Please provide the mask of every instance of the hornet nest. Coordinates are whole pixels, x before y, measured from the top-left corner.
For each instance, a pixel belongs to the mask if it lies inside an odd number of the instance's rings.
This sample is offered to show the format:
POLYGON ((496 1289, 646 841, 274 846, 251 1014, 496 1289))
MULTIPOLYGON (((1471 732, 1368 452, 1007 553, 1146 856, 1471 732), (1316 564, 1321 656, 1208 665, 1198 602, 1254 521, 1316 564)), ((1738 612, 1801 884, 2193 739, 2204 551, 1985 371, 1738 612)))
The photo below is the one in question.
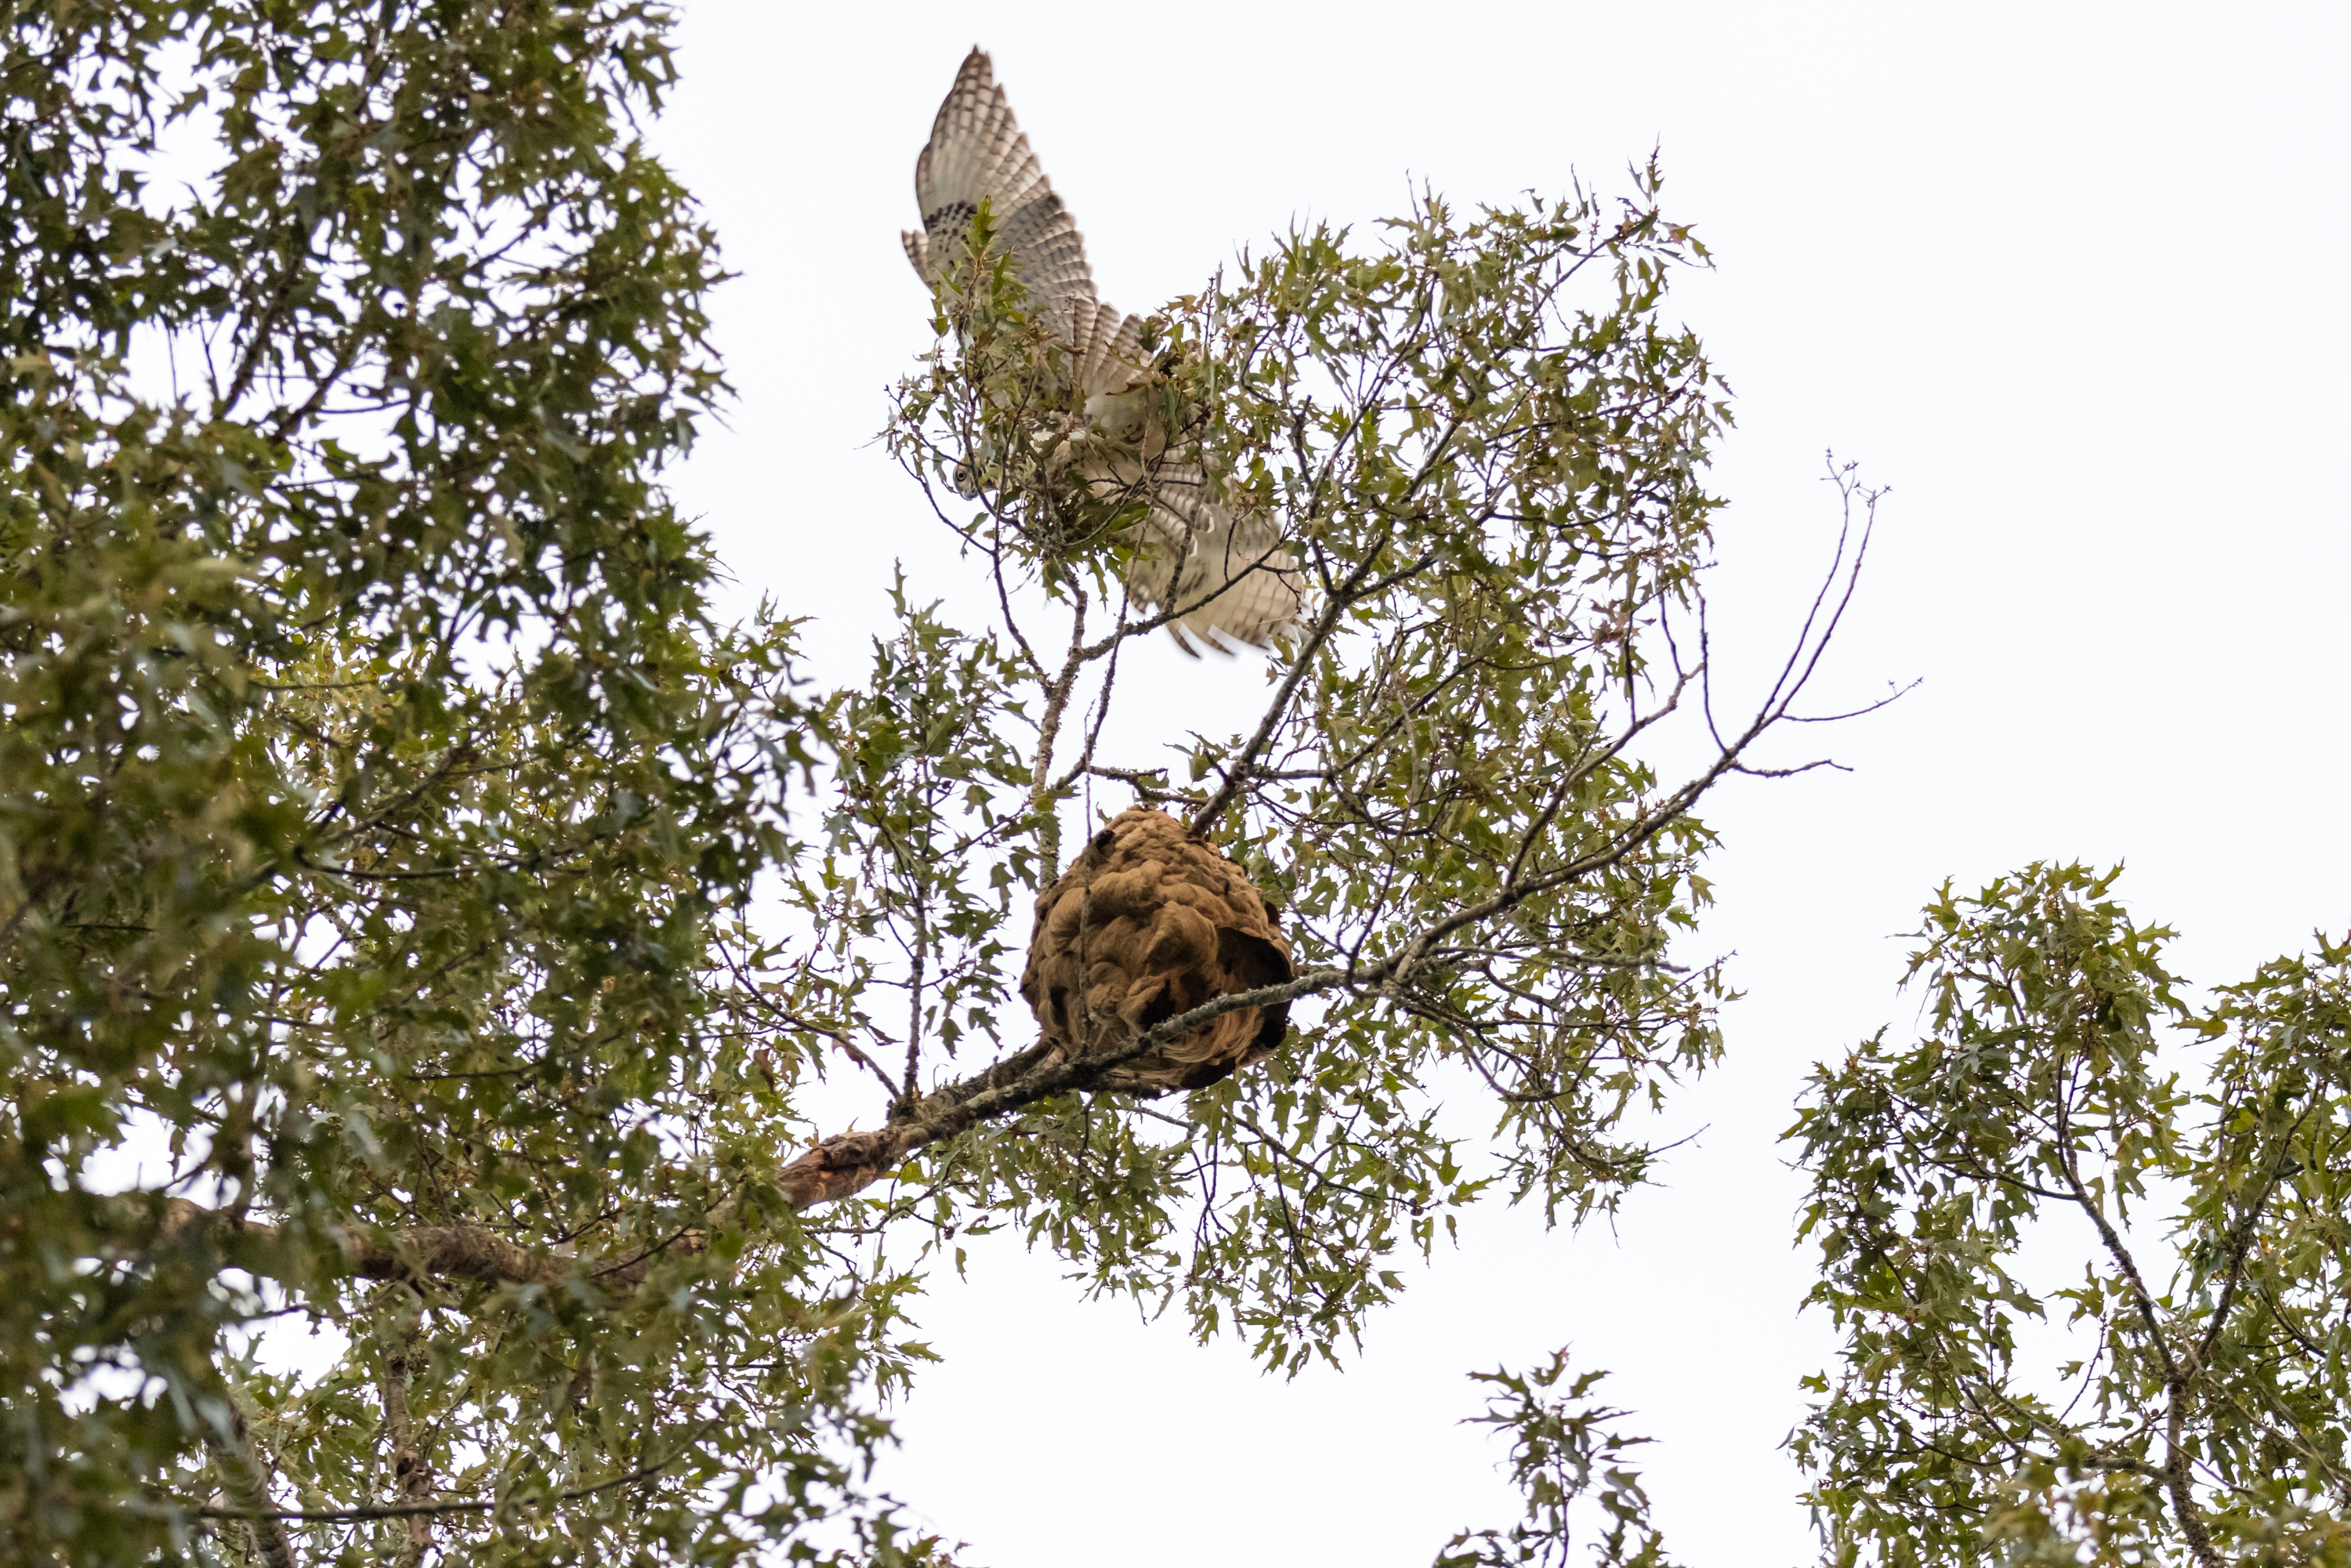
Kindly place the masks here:
MULTIPOLYGON (((1144 1030, 1221 996, 1280 983, 1295 976, 1288 946, 1257 889, 1219 850, 1161 810, 1136 806, 1116 816, 1037 900, 1035 930, 1020 985, 1056 1060, 1107 1055, 1144 1030)), ((1086 1086, 1146 1093, 1206 1087, 1272 1053, 1288 1031, 1287 1005, 1227 1011, 1173 1041, 1098 1072, 1086 1086)))

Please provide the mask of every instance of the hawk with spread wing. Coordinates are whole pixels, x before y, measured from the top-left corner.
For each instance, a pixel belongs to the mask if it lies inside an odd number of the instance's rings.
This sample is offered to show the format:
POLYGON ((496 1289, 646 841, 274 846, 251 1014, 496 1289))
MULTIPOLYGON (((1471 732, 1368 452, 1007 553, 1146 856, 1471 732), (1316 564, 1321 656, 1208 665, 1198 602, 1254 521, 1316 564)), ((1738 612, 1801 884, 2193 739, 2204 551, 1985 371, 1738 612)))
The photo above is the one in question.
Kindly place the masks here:
POLYGON ((1165 449, 1166 434, 1155 430, 1142 318, 1123 315, 1097 298, 1079 230, 1051 187, 993 77, 990 57, 976 47, 964 61, 916 163, 915 183, 924 229, 902 235, 909 258, 925 284, 936 289, 966 245, 982 202, 987 202, 998 242, 1036 308, 1066 345, 1073 380, 1102 455, 1081 457, 1079 475, 1098 495, 1139 495, 1145 504, 1143 539, 1126 584, 1134 601, 1159 614, 1173 614, 1169 630, 1183 651, 1196 653, 1193 643, 1262 644, 1297 619, 1301 604, 1299 569, 1271 520, 1214 498, 1198 462, 1165 449))

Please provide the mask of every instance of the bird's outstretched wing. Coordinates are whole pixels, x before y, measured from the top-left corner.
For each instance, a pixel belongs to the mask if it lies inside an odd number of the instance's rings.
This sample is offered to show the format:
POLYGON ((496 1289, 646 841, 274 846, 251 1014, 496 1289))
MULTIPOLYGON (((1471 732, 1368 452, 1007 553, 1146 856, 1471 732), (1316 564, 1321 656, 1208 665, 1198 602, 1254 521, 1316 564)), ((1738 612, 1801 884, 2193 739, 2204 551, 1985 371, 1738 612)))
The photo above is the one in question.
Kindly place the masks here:
POLYGON ((1077 303, 1093 304, 1094 287, 1078 228, 1049 182, 993 76, 990 57, 976 47, 967 56, 936 116, 929 141, 917 158, 915 187, 924 229, 901 235, 910 260, 925 283, 936 287, 952 255, 965 244, 981 202, 988 201, 997 236, 1038 308, 1065 325, 1077 303))
POLYGON ((1031 299, 1070 349, 1071 378, 1097 432, 1134 455, 1086 463, 1082 476, 1100 493, 1142 494, 1146 502, 1144 543, 1128 579, 1130 592, 1147 609, 1181 611, 1169 628, 1180 648, 1196 655, 1193 638, 1219 648, 1236 643, 1259 645, 1298 618, 1301 574, 1270 521, 1211 500, 1201 468, 1159 449, 1146 431, 1148 359, 1142 343, 1142 319, 1124 315, 1098 299, 1078 228, 1049 182, 993 75, 989 56, 974 47, 957 73, 916 163, 915 184, 924 229, 901 235, 908 256, 923 281, 935 289, 959 256, 982 201, 988 203, 996 236, 1031 299))

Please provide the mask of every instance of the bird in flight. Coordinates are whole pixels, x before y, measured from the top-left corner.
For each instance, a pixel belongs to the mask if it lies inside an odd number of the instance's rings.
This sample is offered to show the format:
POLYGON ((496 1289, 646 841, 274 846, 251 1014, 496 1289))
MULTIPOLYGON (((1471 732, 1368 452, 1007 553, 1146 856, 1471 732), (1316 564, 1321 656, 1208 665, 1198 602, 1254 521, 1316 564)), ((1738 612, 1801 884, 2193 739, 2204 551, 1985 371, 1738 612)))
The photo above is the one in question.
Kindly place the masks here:
POLYGON ((975 47, 962 64, 915 165, 915 186, 924 228, 902 235, 909 260, 935 291, 963 253, 982 203, 987 203, 996 239, 1037 311, 1064 344, 1094 441, 1079 459, 1079 476, 1097 495, 1143 498, 1144 537, 1126 580, 1131 599, 1155 616, 1163 614, 1178 646, 1196 656, 1195 640, 1222 648, 1232 643, 1261 646, 1299 616, 1301 573, 1271 518, 1212 498, 1203 468, 1155 429, 1143 318, 1123 315, 1097 298, 1081 236, 1017 124, 986 53, 975 47))

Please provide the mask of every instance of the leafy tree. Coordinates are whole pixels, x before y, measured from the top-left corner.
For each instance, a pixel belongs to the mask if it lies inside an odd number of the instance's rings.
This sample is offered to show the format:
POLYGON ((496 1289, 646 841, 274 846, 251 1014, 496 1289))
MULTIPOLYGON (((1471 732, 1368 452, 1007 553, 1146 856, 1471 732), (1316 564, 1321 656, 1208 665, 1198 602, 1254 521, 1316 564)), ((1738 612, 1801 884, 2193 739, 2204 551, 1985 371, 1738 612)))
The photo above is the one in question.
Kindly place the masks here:
POLYGON ((795 884, 812 926, 837 935, 794 970, 790 1017, 859 1059, 892 1058, 885 1125, 829 1147, 835 1192, 993 1116, 1008 1124, 900 1166, 903 1207, 939 1225, 1021 1223, 1099 1288, 1186 1303, 1198 1330, 1240 1326, 1270 1364, 1292 1369, 1344 1337, 1396 1284, 1377 1261, 1399 1242, 1427 1250, 1454 1208, 1493 1184, 1581 1218, 1644 1176, 1649 1152, 1616 1134, 1625 1106, 1715 1058, 1718 971, 1667 963, 1667 941, 1706 901, 1695 801, 1788 714, 1843 601, 1827 601, 1761 705, 1690 779, 1663 785, 1634 747, 1707 682, 1697 581, 1715 507, 1695 477, 1727 410, 1694 338, 1658 319, 1669 269, 1704 252, 1656 209, 1654 168, 1618 216, 1595 196, 1463 219, 1430 200, 1364 256, 1328 228, 1301 233, 1155 320, 1152 460, 1202 463, 1225 504, 1275 514, 1310 587, 1310 614, 1269 668, 1263 710, 1238 734, 1176 744, 1174 763, 1103 754, 1122 655, 1188 605, 1143 612, 1116 587, 1138 547, 1136 490, 1089 484, 1068 451, 1091 436, 1050 324, 1032 318, 980 214, 975 259, 940 292, 944 349, 903 390, 893 439, 910 471, 975 493, 968 504, 933 486, 935 507, 993 580, 994 622, 968 632, 901 600, 902 631, 877 645, 872 679, 827 711, 847 750, 831 845, 795 884), (1146 1029, 1119 1055, 1056 1061, 1034 1045, 999 957, 1026 941, 1024 891, 1060 860, 1056 806, 1106 779, 1225 842, 1283 916, 1299 974, 1146 1029), (1192 1095, 1179 1114, 1065 1092, 1233 1004, 1319 1003, 1281 1061, 1192 1095), (1493 1099, 1496 1166, 1474 1172, 1438 1129, 1427 1083, 1449 1068, 1493 1099), (929 1076, 978 1051, 988 1066, 925 1092, 929 1076))
POLYGON ((1472 1375, 1491 1388, 1487 1412, 1471 1420, 1511 1434, 1510 1471, 1528 1501, 1525 1519, 1508 1528, 1460 1532, 1438 1556, 1434 1568, 1519 1568, 1529 1563, 1561 1568, 1574 1559, 1576 1504, 1592 1493, 1604 1526, 1593 1542, 1593 1561, 1604 1568, 1667 1568, 1662 1537, 1649 1519, 1649 1502, 1630 1455, 1650 1439, 1626 1435, 1612 1425, 1626 1413, 1596 1404, 1591 1393, 1606 1374, 1590 1371, 1568 1378, 1568 1355, 1561 1351, 1545 1364, 1520 1375, 1505 1369, 1472 1375))
POLYGON ((712 240, 631 127, 669 80, 659 14, 642 5, 9 5, 5 162, 0 636, 0 1537, 26 1560, 144 1561, 250 1546, 271 1563, 370 1542, 412 1562, 440 1528, 494 1539, 528 1521, 539 1555, 756 1534, 750 1521, 799 1517, 841 1472, 810 1446, 852 1376, 889 1376, 862 1337, 888 1316, 887 1292, 846 1304, 802 1277, 793 1236, 731 1266, 664 1248, 726 1176, 707 1137, 720 1030, 707 983, 713 919, 780 852, 780 789, 799 744, 781 627, 721 628, 704 608, 711 560, 655 486, 722 382, 702 338, 712 240), (243 1330, 291 1312, 333 1329, 350 1354, 308 1386, 259 1371, 243 1330), (301 1529, 238 1516, 289 1510, 347 1519, 301 1529), (755 1469, 786 1489, 757 1500, 726 1480, 755 1469))
MULTIPOLYGON (((1662 317, 1670 274, 1705 252, 1658 210, 1654 168, 1615 205, 1588 194, 1464 217, 1431 198, 1373 242, 1323 228, 1290 236, 1158 323, 1151 396, 1166 451, 1203 464, 1226 502, 1273 515, 1309 576, 1309 619, 1269 663, 1262 710, 1235 735, 1113 757, 1119 660, 1157 624, 1121 598, 1134 499, 1081 484, 1054 455, 1088 434, 1049 335, 987 243, 939 303, 949 341, 903 388, 891 439, 932 492, 996 603, 984 624, 904 594, 862 680, 825 695, 795 685, 789 622, 715 619, 708 544, 674 516, 658 478, 724 388, 701 308, 719 265, 688 200, 635 138, 672 82, 663 11, 640 0, 387 0, 371 9, 214 0, 6 4, 0 511, 0 1537, 20 1562, 741 1560, 781 1541, 796 1559, 928 1557, 860 1489, 878 1407, 925 1353, 901 1323, 904 1298, 957 1231, 1019 1225, 1083 1280, 1245 1334, 1272 1367, 1333 1352, 1467 1203, 1491 1188, 1575 1218, 1609 1206, 1649 1165, 1623 1113, 1716 1059, 1719 973, 1670 956, 1707 895, 1696 802, 1792 712, 1854 581, 1858 541, 1753 713, 1717 729, 1699 588, 1716 501, 1698 480, 1727 408, 1697 340, 1662 317), (1014 988, 1029 901, 1096 784, 1165 805, 1226 848, 1281 911, 1295 977, 1156 1022, 1104 1057, 1042 1051, 1014 988), (1282 1002, 1298 1024, 1274 1060, 1170 1103, 1088 1083, 1226 1011, 1282 1002), (1465 1150, 1437 1124, 1435 1084, 1490 1096, 1492 1145, 1465 1150), (1708 760, 1665 780, 1642 758, 1667 719, 1698 727, 1708 760), (819 1123, 819 1078, 874 1078, 866 1129, 819 1123), (271 1372, 259 1336, 307 1326, 325 1338, 323 1372, 271 1372)), ((1615 1447, 1547 1398, 1509 1385, 1545 1432, 1520 1469, 1609 1463, 1615 1447)))
POLYGON ((2135 924, 2110 894, 2116 873, 2038 864, 1969 897, 1942 889, 1909 971, 1927 988, 1930 1032, 1906 1048, 1877 1036, 1816 1074, 1794 1132, 1814 1185, 1803 1224, 1819 1240, 1825 1269, 1813 1296, 1844 1330, 1844 1364, 1795 1439, 1836 1563, 2337 1563, 2351 1560, 2351 1386, 2345 1382, 2351 1210, 2351 946, 2325 941, 2191 1006, 2162 957, 2168 929, 2135 924))

